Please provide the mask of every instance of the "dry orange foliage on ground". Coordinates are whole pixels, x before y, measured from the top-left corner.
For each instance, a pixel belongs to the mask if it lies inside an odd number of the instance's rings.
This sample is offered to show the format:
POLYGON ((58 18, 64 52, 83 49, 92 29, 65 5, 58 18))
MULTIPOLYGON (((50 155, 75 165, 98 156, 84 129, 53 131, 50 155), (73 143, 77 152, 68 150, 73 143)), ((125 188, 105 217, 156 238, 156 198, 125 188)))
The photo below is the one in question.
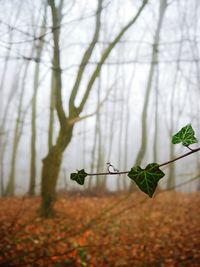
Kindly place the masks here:
POLYGON ((189 194, 170 192, 159 192, 152 200, 140 193, 134 193, 130 195, 123 194, 100 197, 82 197, 78 196, 64 197, 59 197, 55 207, 56 211, 55 219, 43 219, 38 217, 37 213, 40 203, 40 198, 6 198, 0 200, 0 266, 88 266, 92 267, 101 266, 170 266, 200 266, 200 193, 189 194))

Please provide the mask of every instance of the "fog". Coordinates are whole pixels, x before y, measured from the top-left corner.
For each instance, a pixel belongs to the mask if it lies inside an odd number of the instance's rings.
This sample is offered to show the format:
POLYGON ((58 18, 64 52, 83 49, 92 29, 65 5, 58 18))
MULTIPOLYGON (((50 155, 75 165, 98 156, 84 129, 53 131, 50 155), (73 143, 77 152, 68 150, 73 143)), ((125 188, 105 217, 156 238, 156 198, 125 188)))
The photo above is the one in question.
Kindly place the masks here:
MULTIPOLYGON (((151 162, 162 163, 189 151, 180 144, 171 145, 171 136, 187 124, 192 124, 196 137, 200 140, 200 86, 200 57, 200 34, 199 30, 200 4, 199 0, 170 0, 165 7, 165 1, 152 0, 148 2, 135 22, 130 26, 113 47, 109 55, 103 63, 90 90, 82 111, 76 119, 71 139, 63 153, 57 188, 79 188, 85 190, 92 179, 92 185, 97 184, 97 176, 87 180, 83 188, 70 179, 70 173, 82 169, 89 173, 103 172, 107 171, 106 163, 110 162, 121 171, 128 171, 137 163, 144 167, 151 162), (145 150, 140 163, 137 157, 140 150, 145 150), (142 133, 146 127, 146 136, 142 133)), ((102 4, 99 35, 95 42, 92 53, 88 61, 82 61, 84 53, 91 43, 94 35, 98 1, 88 0, 56 1, 56 6, 61 5, 58 27, 53 29, 51 8, 45 1, 15 0, 1 1, 0 22, 0 127, 0 153, 1 195, 5 191, 10 178, 13 173, 16 194, 26 194, 29 188, 32 150, 31 146, 33 101, 35 89, 37 91, 35 111, 36 133, 36 183, 35 187, 36 193, 40 193, 42 161, 47 155, 49 150, 48 142, 49 138, 50 112, 53 119, 53 146, 56 142, 60 127, 56 103, 56 93, 52 89, 56 82, 52 78, 52 74, 55 70, 54 51, 54 32, 59 31, 59 48, 62 84, 61 88, 62 104, 66 117, 70 117, 70 100, 81 64, 85 67, 80 78, 80 82, 74 102, 75 108, 80 106, 92 76, 106 49, 118 34, 137 13, 143 1, 115 0, 104 0, 102 4), (36 74, 36 66, 39 66, 38 80, 36 74)), ((173 185, 184 183, 199 174, 199 154, 196 153, 164 168, 166 175, 159 183, 163 189, 171 184, 167 183, 173 174, 173 185)), ((123 175, 113 176, 108 175, 104 184, 108 190, 128 190, 131 180, 123 175)), ((175 189, 190 192, 198 190, 199 180, 195 180, 175 189)), ((101 181, 106 177, 99 177, 101 186, 101 181)), ((190 146, 196 148, 198 144, 190 146)))

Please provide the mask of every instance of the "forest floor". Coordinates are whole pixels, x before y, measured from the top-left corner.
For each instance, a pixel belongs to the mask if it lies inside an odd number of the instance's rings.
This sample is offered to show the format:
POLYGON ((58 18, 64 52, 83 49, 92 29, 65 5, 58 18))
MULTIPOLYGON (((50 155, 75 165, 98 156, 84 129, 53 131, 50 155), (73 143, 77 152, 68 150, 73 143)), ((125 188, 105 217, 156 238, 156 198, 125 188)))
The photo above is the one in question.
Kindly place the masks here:
POLYGON ((17 197, 0 199, 0 267, 19 266, 89 266, 93 267, 110 266, 144 266, 170 267, 179 266, 200 266, 200 192, 191 194, 171 192, 158 192, 152 200, 139 192, 127 195, 122 194, 98 197, 76 196, 59 196, 55 206, 56 214, 55 218, 49 219, 41 219, 37 214, 40 203, 40 197, 26 198, 17 197))

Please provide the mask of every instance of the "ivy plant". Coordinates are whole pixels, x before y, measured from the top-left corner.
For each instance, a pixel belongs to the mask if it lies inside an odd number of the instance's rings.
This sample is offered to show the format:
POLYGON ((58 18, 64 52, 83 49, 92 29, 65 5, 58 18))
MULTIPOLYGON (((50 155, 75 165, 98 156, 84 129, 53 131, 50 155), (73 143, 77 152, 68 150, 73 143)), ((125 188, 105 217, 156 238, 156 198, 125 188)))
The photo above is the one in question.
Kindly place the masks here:
POLYGON ((195 133, 191 125, 192 124, 189 124, 187 125, 180 130, 179 132, 174 135, 173 135, 172 139, 172 143, 175 144, 182 143, 182 145, 188 147, 190 145, 198 142, 197 138, 195 137, 195 133))
POLYGON ((159 168, 159 165, 156 163, 150 163, 152 164, 148 164, 145 169, 143 169, 139 166, 133 167, 128 174, 128 177, 133 180, 140 189, 142 191, 152 197, 155 190, 157 186, 158 181, 165 175, 159 168))
POLYGON ((71 180, 75 180, 78 184, 83 185, 85 181, 85 177, 88 175, 84 170, 84 169, 80 170, 77 170, 77 173, 71 173, 71 180))
MULTIPOLYGON (((108 168, 108 172, 100 173, 86 173, 84 169, 79 170, 75 173, 71 173, 70 178, 78 183, 78 184, 83 185, 87 176, 108 175, 115 175, 126 174, 130 179, 134 181, 138 188, 150 197, 152 197, 157 187, 159 180, 165 176, 164 172, 160 168, 173 162, 190 155, 199 151, 200 151, 200 147, 194 149, 189 146, 198 142, 197 138, 195 136, 195 132, 190 124, 188 124, 182 128, 182 129, 172 136, 172 144, 178 144, 180 143, 188 149, 191 150, 190 151, 174 159, 165 162, 160 164, 156 163, 151 163, 147 165, 144 169, 139 166, 133 166, 129 171, 125 171, 121 172, 113 168, 113 172, 108 168)), ((108 167, 113 167, 109 162, 108 167)))

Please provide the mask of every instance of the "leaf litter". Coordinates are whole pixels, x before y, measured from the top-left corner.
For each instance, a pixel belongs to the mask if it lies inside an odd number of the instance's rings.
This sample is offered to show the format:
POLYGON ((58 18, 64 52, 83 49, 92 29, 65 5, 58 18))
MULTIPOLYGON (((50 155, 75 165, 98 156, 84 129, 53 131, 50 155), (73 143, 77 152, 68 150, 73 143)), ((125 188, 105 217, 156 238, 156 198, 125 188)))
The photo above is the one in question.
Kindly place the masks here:
POLYGON ((100 197, 86 197, 76 196, 66 197, 60 196, 55 204, 56 216, 51 219, 45 219, 38 217, 37 213, 40 203, 40 197, 24 198, 17 197, 1 199, 0 218, 0 266, 92 266, 159 266, 164 267, 177 266, 199 266, 200 262, 200 192, 190 194, 160 191, 151 199, 137 192, 129 195, 122 194, 100 197))

